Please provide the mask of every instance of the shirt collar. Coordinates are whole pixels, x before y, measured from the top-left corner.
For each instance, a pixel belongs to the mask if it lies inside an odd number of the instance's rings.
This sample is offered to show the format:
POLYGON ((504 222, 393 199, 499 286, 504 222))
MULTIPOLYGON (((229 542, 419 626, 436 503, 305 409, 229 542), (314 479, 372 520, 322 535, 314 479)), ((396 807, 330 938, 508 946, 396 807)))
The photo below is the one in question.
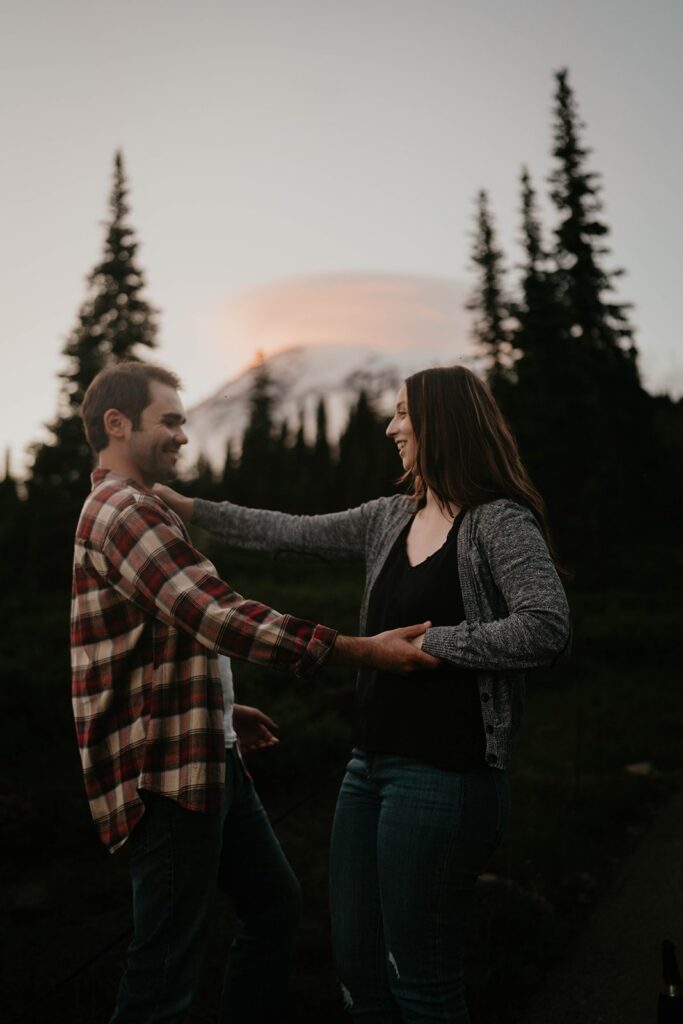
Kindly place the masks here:
POLYGON ((91 474, 91 483, 93 489, 103 481, 108 478, 119 481, 123 484, 127 484, 138 490, 148 493, 152 493, 150 489, 131 478, 125 476, 111 469, 103 467, 96 467, 91 474))

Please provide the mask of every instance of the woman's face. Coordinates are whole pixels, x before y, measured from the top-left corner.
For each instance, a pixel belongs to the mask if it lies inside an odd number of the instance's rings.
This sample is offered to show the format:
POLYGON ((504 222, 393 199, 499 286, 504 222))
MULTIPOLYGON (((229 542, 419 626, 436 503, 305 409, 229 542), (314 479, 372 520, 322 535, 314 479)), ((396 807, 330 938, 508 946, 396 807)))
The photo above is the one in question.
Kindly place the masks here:
POLYGON ((404 470, 411 470, 415 463, 417 445, 414 430, 408 412, 406 383, 404 383, 399 390, 396 400, 395 413, 388 426, 386 432, 387 436, 396 444, 404 470))

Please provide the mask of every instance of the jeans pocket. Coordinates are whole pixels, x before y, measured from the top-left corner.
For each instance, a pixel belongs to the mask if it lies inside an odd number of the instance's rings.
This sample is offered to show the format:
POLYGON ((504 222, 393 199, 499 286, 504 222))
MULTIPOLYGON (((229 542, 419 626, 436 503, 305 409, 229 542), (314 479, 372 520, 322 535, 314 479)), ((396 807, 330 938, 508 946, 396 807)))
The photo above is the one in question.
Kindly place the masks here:
POLYGON ((147 810, 146 809, 141 818, 135 825, 129 835, 127 843, 129 858, 136 859, 145 855, 148 851, 149 844, 148 833, 148 827, 149 823, 147 810))
POLYGON ((139 857, 147 855, 156 847, 165 840, 169 832, 169 814, 173 808, 173 802, 159 794, 141 790, 140 795, 145 806, 144 814, 131 833, 129 839, 130 856, 139 857))

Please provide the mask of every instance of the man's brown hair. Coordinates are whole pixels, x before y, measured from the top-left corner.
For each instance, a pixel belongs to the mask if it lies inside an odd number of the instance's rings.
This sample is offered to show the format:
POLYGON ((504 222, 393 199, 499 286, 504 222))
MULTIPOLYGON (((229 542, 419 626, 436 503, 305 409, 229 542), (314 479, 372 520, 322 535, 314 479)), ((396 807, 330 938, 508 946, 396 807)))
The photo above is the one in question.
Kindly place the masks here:
POLYGON ((182 387, 179 377, 174 373, 160 366, 136 361, 126 361, 101 370, 87 388, 80 411, 88 443, 96 454, 107 447, 109 440, 104 427, 103 416, 108 409, 116 409, 130 419, 134 430, 139 430, 142 411, 151 403, 149 381, 155 381, 178 390, 182 387))

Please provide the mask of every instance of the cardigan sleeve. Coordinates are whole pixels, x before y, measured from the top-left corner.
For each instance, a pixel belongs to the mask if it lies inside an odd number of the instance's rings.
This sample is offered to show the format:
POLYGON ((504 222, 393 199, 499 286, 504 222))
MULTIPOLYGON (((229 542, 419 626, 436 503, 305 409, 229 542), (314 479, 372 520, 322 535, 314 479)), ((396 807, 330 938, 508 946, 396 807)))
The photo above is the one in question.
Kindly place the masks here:
POLYGON ((377 500, 346 511, 314 516, 295 515, 274 511, 247 508, 227 501, 219 503, 195 499, 192 522, 202 527, 232 547, 275 553, 302 554, 316 555, 328 560, 361 560, 365 557, 369 525, 377 500))
MULTIPOLYGON (((484 670, 519 670, 551 664, 568 652, 571 636, 570 616, 566 597, 539 525, 530 511, 515 502, 504 500, 483 505, 476 540, 471 557, 471 583, 475 590, 491 591, 492 584, 503 598, 507 614, 491 621, 466 621, 454 626, 432 627, 425 633, 423 651, 457 665, 484 670)), ((487 592, 487 602, 492 608, 501 603, 494 592, 487 592)))

